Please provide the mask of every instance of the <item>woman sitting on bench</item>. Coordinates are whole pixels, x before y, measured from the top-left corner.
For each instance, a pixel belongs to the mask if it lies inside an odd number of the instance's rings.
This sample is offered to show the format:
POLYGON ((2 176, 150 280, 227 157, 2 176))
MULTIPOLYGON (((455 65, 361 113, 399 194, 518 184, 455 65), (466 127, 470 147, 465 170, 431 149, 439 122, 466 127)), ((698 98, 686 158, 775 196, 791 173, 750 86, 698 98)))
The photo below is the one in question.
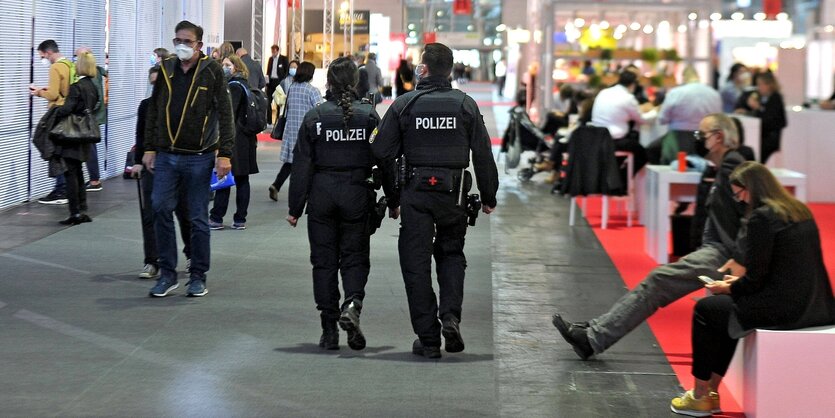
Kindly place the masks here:
POLYGON ((830 282, 824 265, 818 228, 809 209, 789 194, 765 166, 755 162, 746 162, 737 167, 731 175, 730 180, 735 199, 747 205, 747 214, 738 238, 747 271, 739 277, 727 275, 721 280, 705 285, 715 295, 701 300, 696 304, 693 318, 692 335, 694 389, 671 401, 672 412, 698 417, 711 415, 719 410, 717 388, 733 357, 738 339, 758 328, 779 329, 796 329, 835 323, 835 303, 830 282))

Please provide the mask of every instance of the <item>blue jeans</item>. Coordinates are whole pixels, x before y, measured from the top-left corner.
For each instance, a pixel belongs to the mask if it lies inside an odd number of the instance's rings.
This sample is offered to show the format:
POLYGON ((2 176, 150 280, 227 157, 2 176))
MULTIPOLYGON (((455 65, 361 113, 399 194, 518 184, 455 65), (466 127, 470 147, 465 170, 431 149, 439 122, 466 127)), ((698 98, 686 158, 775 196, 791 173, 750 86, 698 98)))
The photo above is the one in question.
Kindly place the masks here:
POLYGON ((210 179, 216 156, 211 152, 200 155, 159 152, 156 157, 152 198, 152 206, 154 214, 154 226, 159 254, 159 266, 161 270, 161 278, 176 280, 177 244, 172 213, 177 205, 179 190, 186 194, 189 218, 191 222, 191 278, 205 280, 205 274, 210 268, 210 232, 208 224, 208 205, 210 193, 210 179))

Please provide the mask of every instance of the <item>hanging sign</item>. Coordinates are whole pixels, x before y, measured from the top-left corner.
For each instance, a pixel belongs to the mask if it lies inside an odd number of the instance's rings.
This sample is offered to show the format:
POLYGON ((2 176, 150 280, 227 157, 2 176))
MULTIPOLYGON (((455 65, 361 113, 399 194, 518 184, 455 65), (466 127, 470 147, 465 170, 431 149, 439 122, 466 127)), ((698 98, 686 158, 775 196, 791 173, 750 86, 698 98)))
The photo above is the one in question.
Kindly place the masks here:
POLYGON ((457 15, 467 15, 472 14, 472 0, 454 0, 453 5, 453 13, 457 15))

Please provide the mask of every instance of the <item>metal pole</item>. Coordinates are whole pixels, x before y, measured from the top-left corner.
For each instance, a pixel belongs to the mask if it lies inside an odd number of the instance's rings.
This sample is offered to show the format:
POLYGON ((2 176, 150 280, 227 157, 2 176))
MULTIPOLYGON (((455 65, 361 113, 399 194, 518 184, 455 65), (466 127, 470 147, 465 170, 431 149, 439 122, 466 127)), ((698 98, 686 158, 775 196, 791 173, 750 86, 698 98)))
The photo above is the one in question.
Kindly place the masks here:
POLYGON ((542 121, 547 111, 553 107, 553 86, 554 48, 553 42, 554 26, 554 0, 544 0, 543 11, 542 15, 543 19, 542 29, 544 40, 544 50, 542 58, 541 76, 543 88, 543 96, 540 102, 542 107, 539 114, 542 121))

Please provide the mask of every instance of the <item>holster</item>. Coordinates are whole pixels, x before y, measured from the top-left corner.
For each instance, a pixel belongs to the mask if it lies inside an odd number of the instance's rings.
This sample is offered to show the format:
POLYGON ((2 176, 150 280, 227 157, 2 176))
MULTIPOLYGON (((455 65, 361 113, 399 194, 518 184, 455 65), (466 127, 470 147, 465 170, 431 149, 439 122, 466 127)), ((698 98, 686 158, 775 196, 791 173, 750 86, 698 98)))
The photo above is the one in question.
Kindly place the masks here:
POLYGON ((374 234, 381 224, 386 215, 387 207, 387 199, 384 195, 375 204, 376 193, 371 193, 370 197, 369 208, 367 219, 366 230, 369 236, 374 234))

